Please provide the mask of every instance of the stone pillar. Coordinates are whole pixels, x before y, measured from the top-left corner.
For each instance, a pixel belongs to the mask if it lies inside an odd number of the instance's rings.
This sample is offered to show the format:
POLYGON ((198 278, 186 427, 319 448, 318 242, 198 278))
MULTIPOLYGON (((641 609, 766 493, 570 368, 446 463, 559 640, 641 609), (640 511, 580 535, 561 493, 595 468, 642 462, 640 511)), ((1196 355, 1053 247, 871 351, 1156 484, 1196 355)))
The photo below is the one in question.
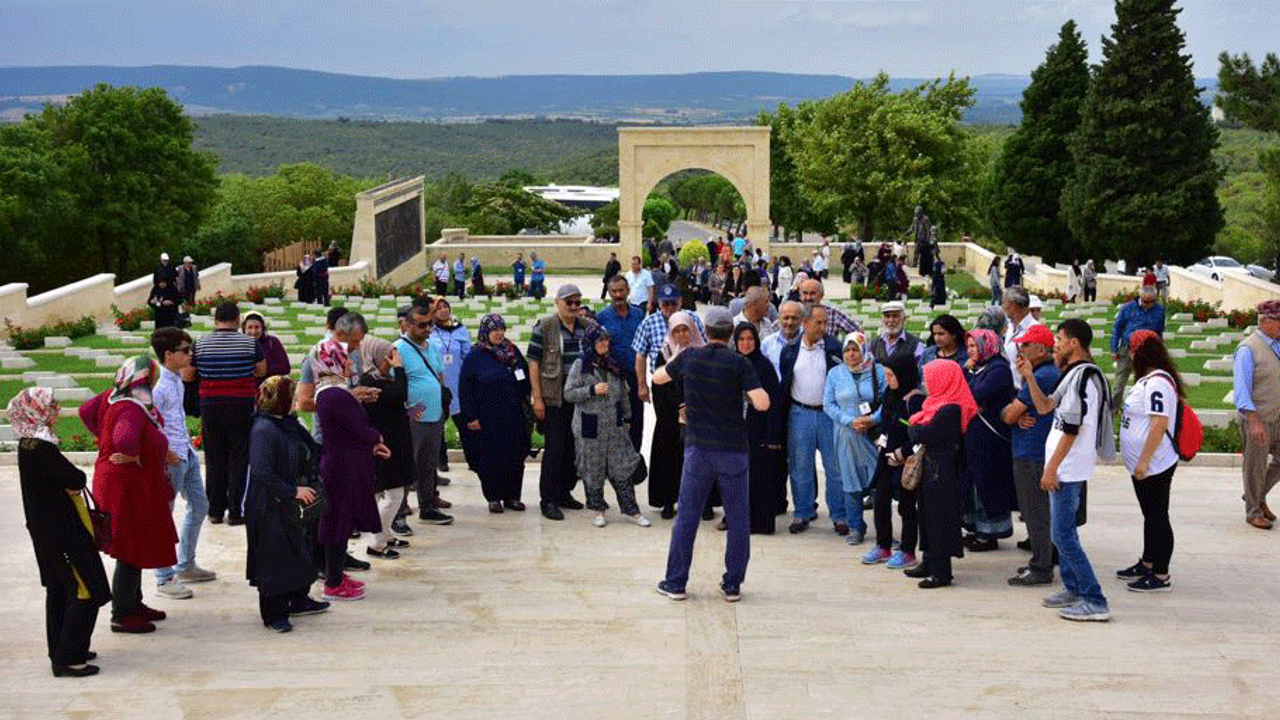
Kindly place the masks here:
POLYGON ((643 223, 639 221, 629 221, 619 220, 619 243, 618 247, 619 259, 625 269, 629 269, 630 258, 634 256, 642 256, 642 237, 643 223))

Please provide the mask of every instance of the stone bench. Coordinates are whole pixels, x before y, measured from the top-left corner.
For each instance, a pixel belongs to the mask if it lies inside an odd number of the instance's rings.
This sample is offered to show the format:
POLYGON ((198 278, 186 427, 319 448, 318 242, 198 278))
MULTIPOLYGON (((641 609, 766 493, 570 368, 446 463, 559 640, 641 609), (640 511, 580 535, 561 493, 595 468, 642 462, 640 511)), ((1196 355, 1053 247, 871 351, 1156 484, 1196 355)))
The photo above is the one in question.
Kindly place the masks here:
POLYGON ((105 354, 94 357, 95 365, 101 368, 118 368, 125 362, 125 357, 121 355, 105 354))
POLYGON ((44 344, 46 348, 63 348, 71 346, 72 342, 71 338, 63 336, 47 336, 44 340, 44 344))
POLYGON ((5 356, 0 358, 0 368, 8 370, 23 370, 28 368, 35 367, 36 363, 32 359, 21 356, 5 356))
POLYGON ((93 391, 87 388, 73 386, 71 387, 61 387, 53 388, 52 392, 55 400, 62 402, 72 401, 79 402, 83 402, 91 399, 94 395, 93 391))

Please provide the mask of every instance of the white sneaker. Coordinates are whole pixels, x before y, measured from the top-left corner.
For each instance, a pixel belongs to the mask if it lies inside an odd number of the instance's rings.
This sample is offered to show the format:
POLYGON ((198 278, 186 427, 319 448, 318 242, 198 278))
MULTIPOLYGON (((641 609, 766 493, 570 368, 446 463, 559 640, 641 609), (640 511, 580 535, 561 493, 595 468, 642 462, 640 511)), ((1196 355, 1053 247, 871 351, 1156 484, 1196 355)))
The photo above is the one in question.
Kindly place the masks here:
POLYGON ((601 528, 605 527, 607 524, 607 520, 603 514, 597 514, 595 517, 593 522, 596 527, 601 528))
POLYGON ((185 585, 174 578, 162 584, 158 585, 157 590, 158 594, 171 599, 189 599, 193 597, 193 592, 185 585))
POLYGON ((650 527, 652 524, 650 520, 642 514, 638 513, 636 515, 626 516, 629 521, 641 527, 650 527))

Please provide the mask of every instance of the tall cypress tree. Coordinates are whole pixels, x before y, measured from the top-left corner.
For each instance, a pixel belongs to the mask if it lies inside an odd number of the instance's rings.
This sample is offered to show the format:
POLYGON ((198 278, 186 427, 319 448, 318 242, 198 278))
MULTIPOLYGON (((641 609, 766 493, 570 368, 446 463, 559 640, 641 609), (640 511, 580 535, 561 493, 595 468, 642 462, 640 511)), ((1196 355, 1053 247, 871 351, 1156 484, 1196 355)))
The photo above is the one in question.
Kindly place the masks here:
POLYGON ((1004 242, 1024 253, 1040 255, 1050 262, 1062 262, 1080 258, 1080 248, 1060 213, 1060 198, 1067 181, 1075 172, 1068 142, 1080 123, 1080 110, 1089 86, 1089 72, 1086 47, 1073 21, 1068 21, 1060 30, 1058 42, 1049 48, 1045 61, 1032 72, 1030 85, 1023 92, 1021 125, 1007 141, 993 168, 992 187, 987 210, 992 227, 1004 242))
POLYGON ((1180 10, 1173 8, 1173 0, 1117 0, 1113 37, 1102 39, 1103 61, 1094 71, 1082 112, 1081 124, 1071 143, 1076 172, 1063 192, 1063 211, 1072 233, 1092 256, 1126 260, 1131 270, 1159 259, 1180 264, 1191 263, 1208 253, 1225 220, 1215 192, 1222 175, 1211 155, 1219 136, 1210 119, 1209 108, 1200 102, 1189 56, 1182 53, 1186 40, 1175 22, 1180 10))

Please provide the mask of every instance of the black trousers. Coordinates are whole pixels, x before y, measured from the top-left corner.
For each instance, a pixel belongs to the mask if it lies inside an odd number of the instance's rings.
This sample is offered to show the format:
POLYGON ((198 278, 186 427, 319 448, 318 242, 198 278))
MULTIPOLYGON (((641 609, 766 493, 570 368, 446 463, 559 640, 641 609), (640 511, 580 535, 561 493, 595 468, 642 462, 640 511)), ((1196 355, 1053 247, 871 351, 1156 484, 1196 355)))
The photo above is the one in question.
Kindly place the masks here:
POLYGON ((624 377, 628 385, 630 406, 633 410, 632 420, 630 428, 630 436, 635 450, 640 453, 642 444, 644 425, 644 405, 640 400, 638 393, 638 379, 633 371, 628 372, 624 369, 624 377))
POLYGON ((339 545, 324 545, 323 550, 325 566, 325 586, 331 588, 336 587, 342 583, 343 577, 343 566, 347 553, 346 543, 339 545))
POLYGON ((878 548, 891 549, 893 537, 892 504, 895 494, 898 498, 898 512, 902 520, 900 548, 903 553, 914 553, 918 542, 917 492, 904 489, 901 485, 901 467, 890 467, 881 454, 874 478, 874 522, 878 548))
POLYGON ((140 568, 127 564, 117 560, 112 578, 112 621, 119 621, 140 611, 143 604, 141 585, 142 572, 140 568))
MULTIPOLYGON (((475 445, 477 441, 477 433, 468 428, 461 413, 450 416, 458 433, 459 441, 468 469, 475 472, 478 466, 478 457, 475 445)), ((448 444, 442 436, 440 447, 440 458, 439 467, 447 473, 448 459, 448 444)))
POLYGON ((544 448, 541 461, 540 484, 540 499, 544 502, 554 502, 562 499, 569 495, 577 480, 572 422, 574 407, 572 403, 564 403, 560 406, 546 406, 545 417, 543 423, 544 448))
POLYGON ((436 295, 443 296, 448 294, 448 281, 435 280, 436 295))
POLYGON ((931 576, 940 580, 944 580, 948 581, 953 579, 952 570, 952 557, 948 554, 931 554, 926 552, 924 560, 926 568, 931 576))
POLYGON ((271 596, 259 594, 260 614, 265 627, 275 622, 288 619, 293 604, 307 596, 307 588, 295 591, 271 596))
POLYGON ((241 517, 241 501, 245 487, 252 416, 252 404, 237 401, 220 403, 203 402, 201 409, 202 432, 206 467, 206 486, 209 503, 209 516, 219 518, 228 513, 235 518, 241 517))
POLYGON ((1141 560, 1151 563, 1153 572, 1159 575, 1167 574, 1174 546, 1174 536, 1169 516, 1169 504, 1172 479, 1177 466, 1176 464, 1164 472, 1139 480, 1133 480, 1134 489, 1143 514, 1143 534, 1144 544, 1141 560))
POLYGON ((85 656, 89 649, 91 636, 98 616, 98 607, 94 602, 77 598, 78 584, 69 570, 60 581, 46 588, 46 628, 49 657, 53 665, 77 665, 85 661, 85 656))
POLYGON ((1086 286, 1083 291, 1084 301, 1092 301, 1096 300, 1097 296, 1097 290, 1096 285, 1092 286, 1086 286))

